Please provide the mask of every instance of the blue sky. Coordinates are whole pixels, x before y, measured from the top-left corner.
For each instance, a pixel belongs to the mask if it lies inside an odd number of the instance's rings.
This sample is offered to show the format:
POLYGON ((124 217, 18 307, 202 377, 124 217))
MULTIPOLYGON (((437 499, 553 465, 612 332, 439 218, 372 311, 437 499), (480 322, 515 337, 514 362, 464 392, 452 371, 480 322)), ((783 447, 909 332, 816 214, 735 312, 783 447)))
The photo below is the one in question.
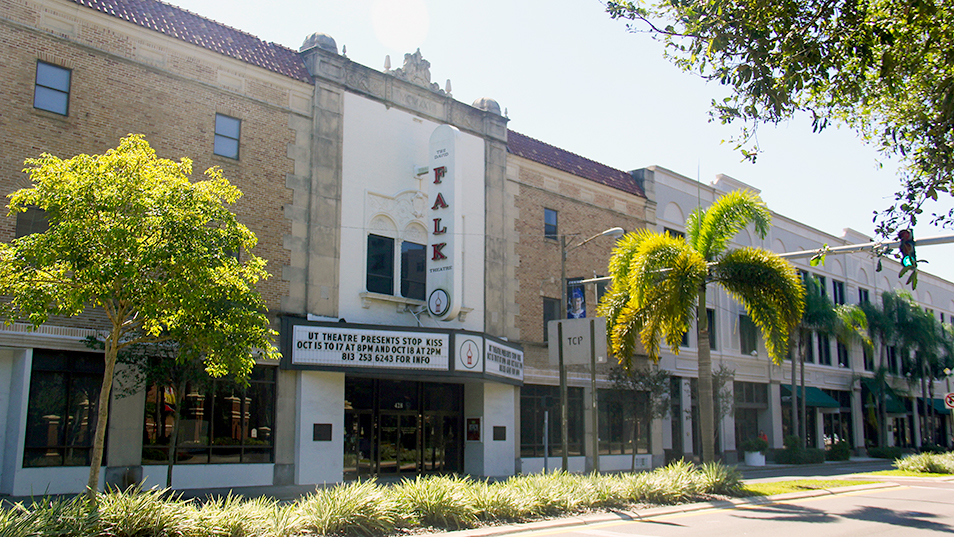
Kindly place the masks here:
MULTIPOLYGON (((402 66, 404 54, 419 48, 431 65, 431 78, 443 88, 450 78, 453 96, 466 104, 484 96, 495 99, 508 113, 511 129, 624 171, 656 164, 709 184, 720 172, 758 188, 771 210, 838 237, 847 226, 873 237, 872 213, 889 205, 899 184, 891 161, 879 168, 878 155, 848 130, 832 128, 814 135, 808 118, 799 118, 776 127, 761 126, 758 137, 763 151, 755 164, 747 163, 727 140, 738 134, 738 127, 709 123, 709 102, 726 94, 720 86, 683 72, 663 58, 663 48, 648 35, 628 33, 623 22, 610 20, 599 0, 488 0, 477 2, 450 0, 172 0, 172 4, 296 50, 308 35, 317 31, 331 35, 352 60, 381 71, 387 54, 393 69, 402 66)), ((954 281, 954 244, 919 248, 918 256, 931 261, 921 269, 954 281)), ((950 232, 920 224, 915 237, 934 236, 950 232)))

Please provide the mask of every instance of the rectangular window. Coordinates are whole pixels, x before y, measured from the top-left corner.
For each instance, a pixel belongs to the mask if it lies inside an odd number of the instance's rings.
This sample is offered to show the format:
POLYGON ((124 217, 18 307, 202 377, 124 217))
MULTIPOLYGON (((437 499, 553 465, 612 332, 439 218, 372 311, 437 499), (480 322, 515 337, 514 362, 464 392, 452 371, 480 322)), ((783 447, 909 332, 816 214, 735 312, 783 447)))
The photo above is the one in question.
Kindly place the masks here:
POLYGON ((837 352, 838 366, 844 368, 850 368, 850 363, 849 352, 847 346, 841 342, 837 342, 837 352))
MULTIPOLYGON (((597 304, 601 303, 604 296, 608 290, 610 282, 608 281, 601 281, 596 283, 596 294, 597 304)), ((605 277, 604 275, 600 275, 596 277, 605 277)))
POLYGON ((104 359, 102 354, 93 353, 34 349, 33 354, 30 382, 23 467, 69 466, 88 466, 97 420, 99 394, 103 379, 104 359))
POLYGON ((650 450, 650 435, 651 425, 649 417, 649 393, 618 389, 610 390, 599 390, 599 449, 601 455, 618 454, 648 454, 650 450))
POLYGON ((827 296, 827 283, 826 278, 827 277, 815 274, 814 276, 815 280, 818 284, 820 291, 821 296, 827 296))
POLYGON ((166 464, 177 410, 181 411, 175 464, 235 463, 269 463, 273 461, 273 445, 276 397, 276 367, 255 365, 246 388, 226 378, 217 379, 207 378, 201 381, 188 383, 182 401, 177 401, 173 387, 154 384, 149 386, 146 392, 142 460, 143 464, 166 464))
POLYGON ((897 354, 897 349, 893 346, 888 346, 886 352, 887 356, 888 368, 888 372, 894 374, 899 374, 900 372, 899 364, 897 354))
POLYGON ((71 70, 44 62, 38 61, 36 70, 34 104, 35 108, 66 116, 68 112, 71 83, 71 70))
POLYGON ((675 230, 667 227, 664 227, 664 233, 668 233, 671 236, 677 238, 685 238, 685 233, 680 231, 675 230))
POLYGON ((709 346, 711 350, 717 350, 716 337, 716 323, 715 310, 707 308, 708 329, 709 333, 709 346))
POLYGON ((49 224, 46 212, 40 208, 31 206, 26 211, 17 213, 16 230, 16 238, 27 236, 36 233, 43 233, 49 229, 49 224))
POLYGON ((545 238, 557 240, 558 236, 558 214, 556 210, 544 208, 544 232, 545 238))
POLYGON ((864 367, 865 371, 874 371, 874 364, 872 352, 867 346, 862 346, 864 367))
POLYGON ((739 315, 739 322, 740 347, 742 355, 752 355, 757 352, 757 333, 758 331, 756 326, 747 315, 739 315))
MULTIPOLYGON (((544 412, 548 413, 548 440, 550 457, 562 457, 561 443, 560 401, 559 386, 527 385, 520 388, 521 438, 520 453, 521 457, 542 457, 544 453, 544 441, 543 436, 544 412)), ((582 388, 568 387, 568 456, 578 456, 583 454, 583 429, 584 413, 582 388)))
POLYGON ((845 304, 845 286, 844 282, 832 279, 832 289, 833 293, 832 300, 834 304, 845 304))
POLYGON ((549 335, 548 330, 549 321, 560 319, 560 301, 561 300, 543 297, 543 342, 547 344, 549 335))
POLYGON ((830 340, 827 335, 817 334, 819 363, 821 365, 832 365, 830 340))
POLYGON ((225 157, 238 160, 239 156, 239 145, 241 124, 241 120, 217 113, 215 119, 214 154, 225 157))
POLYGON ((860 288, 858 289, 859 295, 858 294, 859 300, 859 304, 862 303, 868 303, 869 301, 869 289, 860 288))
POLYGON ((394 239, 392 238, 369 234, 368 239, 367 268, 367 291, 389 295, 394 295, 394 239))
POLYGON ((805 361, 808 363, 814 363, 815 361, 814 333, 808 333, 808 339, 805 345, 805 361))
POLYGON ((425 245, 404 241, 401 245, 401 293, 403 297, 421 300, 425 300, 426 288, 426 274, 425 245))

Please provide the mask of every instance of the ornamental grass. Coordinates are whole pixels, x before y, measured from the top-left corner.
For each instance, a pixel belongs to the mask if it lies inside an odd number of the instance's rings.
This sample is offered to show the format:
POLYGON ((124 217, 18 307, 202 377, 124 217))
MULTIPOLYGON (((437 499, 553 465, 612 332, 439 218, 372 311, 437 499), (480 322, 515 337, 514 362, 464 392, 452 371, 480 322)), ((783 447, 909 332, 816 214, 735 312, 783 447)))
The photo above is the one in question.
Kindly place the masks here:
POLYGON ((497 483, 456 476, 420 476, 385 487, 374 479, 321 488, 289 504, 268 498, 249 499, 233 495, 204 501, 184 500, 167 490, 132 487, 124 491, 112 490, 98 495, 96 505, 89 502, 84 495, 44 499, 0 509, 0 537, 50 537, 57 536, 98 537, 283 537, 319 535, 374 537, 423 528, 451 530, 492 523, 515 522, 565 515, 596 509, 624 508, 649 504, 673 504, 706 498, 710 495, 736 495, 742 493, 739 471, 721 464, 695 465, 680 461, 651 472, 613 475, 555 473, 514 476, 497 483))

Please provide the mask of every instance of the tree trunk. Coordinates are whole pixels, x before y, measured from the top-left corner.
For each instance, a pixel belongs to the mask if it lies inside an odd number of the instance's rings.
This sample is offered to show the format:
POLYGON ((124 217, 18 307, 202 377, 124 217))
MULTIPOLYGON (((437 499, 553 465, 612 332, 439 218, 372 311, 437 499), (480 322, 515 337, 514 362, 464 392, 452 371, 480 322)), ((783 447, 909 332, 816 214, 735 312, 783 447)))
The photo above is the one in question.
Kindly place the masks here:
POLYGON ((173 472, 177 447, 184 397, 186 381, 182 380, 174 387, 175 401, 175 405, 173 415, 173 426, 167 459, 167 466, 166 487, 172 489, 172 484, 173 472))
POLYGON ((110 336, 106 342, 104 358, 105 366, 97 410, 98 414, 92 449, 90 457, 90 469, 87 492, 88 499, 95 504, 97 500, 98 484, 103 456, 109 409, 109 402, 115 366, 117 361, 119 340, 122 334, 121 325, 114 324, 110 336))
POLYGON ((635 472, 635 461, 637 449, 636 439, 638 434, 639 424, 638 420, 634 418, 634 425, 632 434, 631 439, 631 472, 635 472))
POLYGON ((713 401, 713 391, 711 361, 711 353, 709 343, 709 333, 706 309, 706 287, 704 283, 699 286, 697 312, 698 365, 699 387, 700 430, 703 462, 715 462, 714 442, 715 438, 715 431, 713 401))

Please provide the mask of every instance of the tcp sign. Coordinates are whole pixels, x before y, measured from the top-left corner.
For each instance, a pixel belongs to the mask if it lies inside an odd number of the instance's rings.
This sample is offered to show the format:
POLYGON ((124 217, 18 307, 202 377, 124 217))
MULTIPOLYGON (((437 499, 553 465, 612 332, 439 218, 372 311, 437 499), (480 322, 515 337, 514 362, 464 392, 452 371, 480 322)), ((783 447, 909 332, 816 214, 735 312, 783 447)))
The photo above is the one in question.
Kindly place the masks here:
POLYGON ((946 407, 950 409, 954 409, 954 393, 947 393, 944 399, 946 407))

